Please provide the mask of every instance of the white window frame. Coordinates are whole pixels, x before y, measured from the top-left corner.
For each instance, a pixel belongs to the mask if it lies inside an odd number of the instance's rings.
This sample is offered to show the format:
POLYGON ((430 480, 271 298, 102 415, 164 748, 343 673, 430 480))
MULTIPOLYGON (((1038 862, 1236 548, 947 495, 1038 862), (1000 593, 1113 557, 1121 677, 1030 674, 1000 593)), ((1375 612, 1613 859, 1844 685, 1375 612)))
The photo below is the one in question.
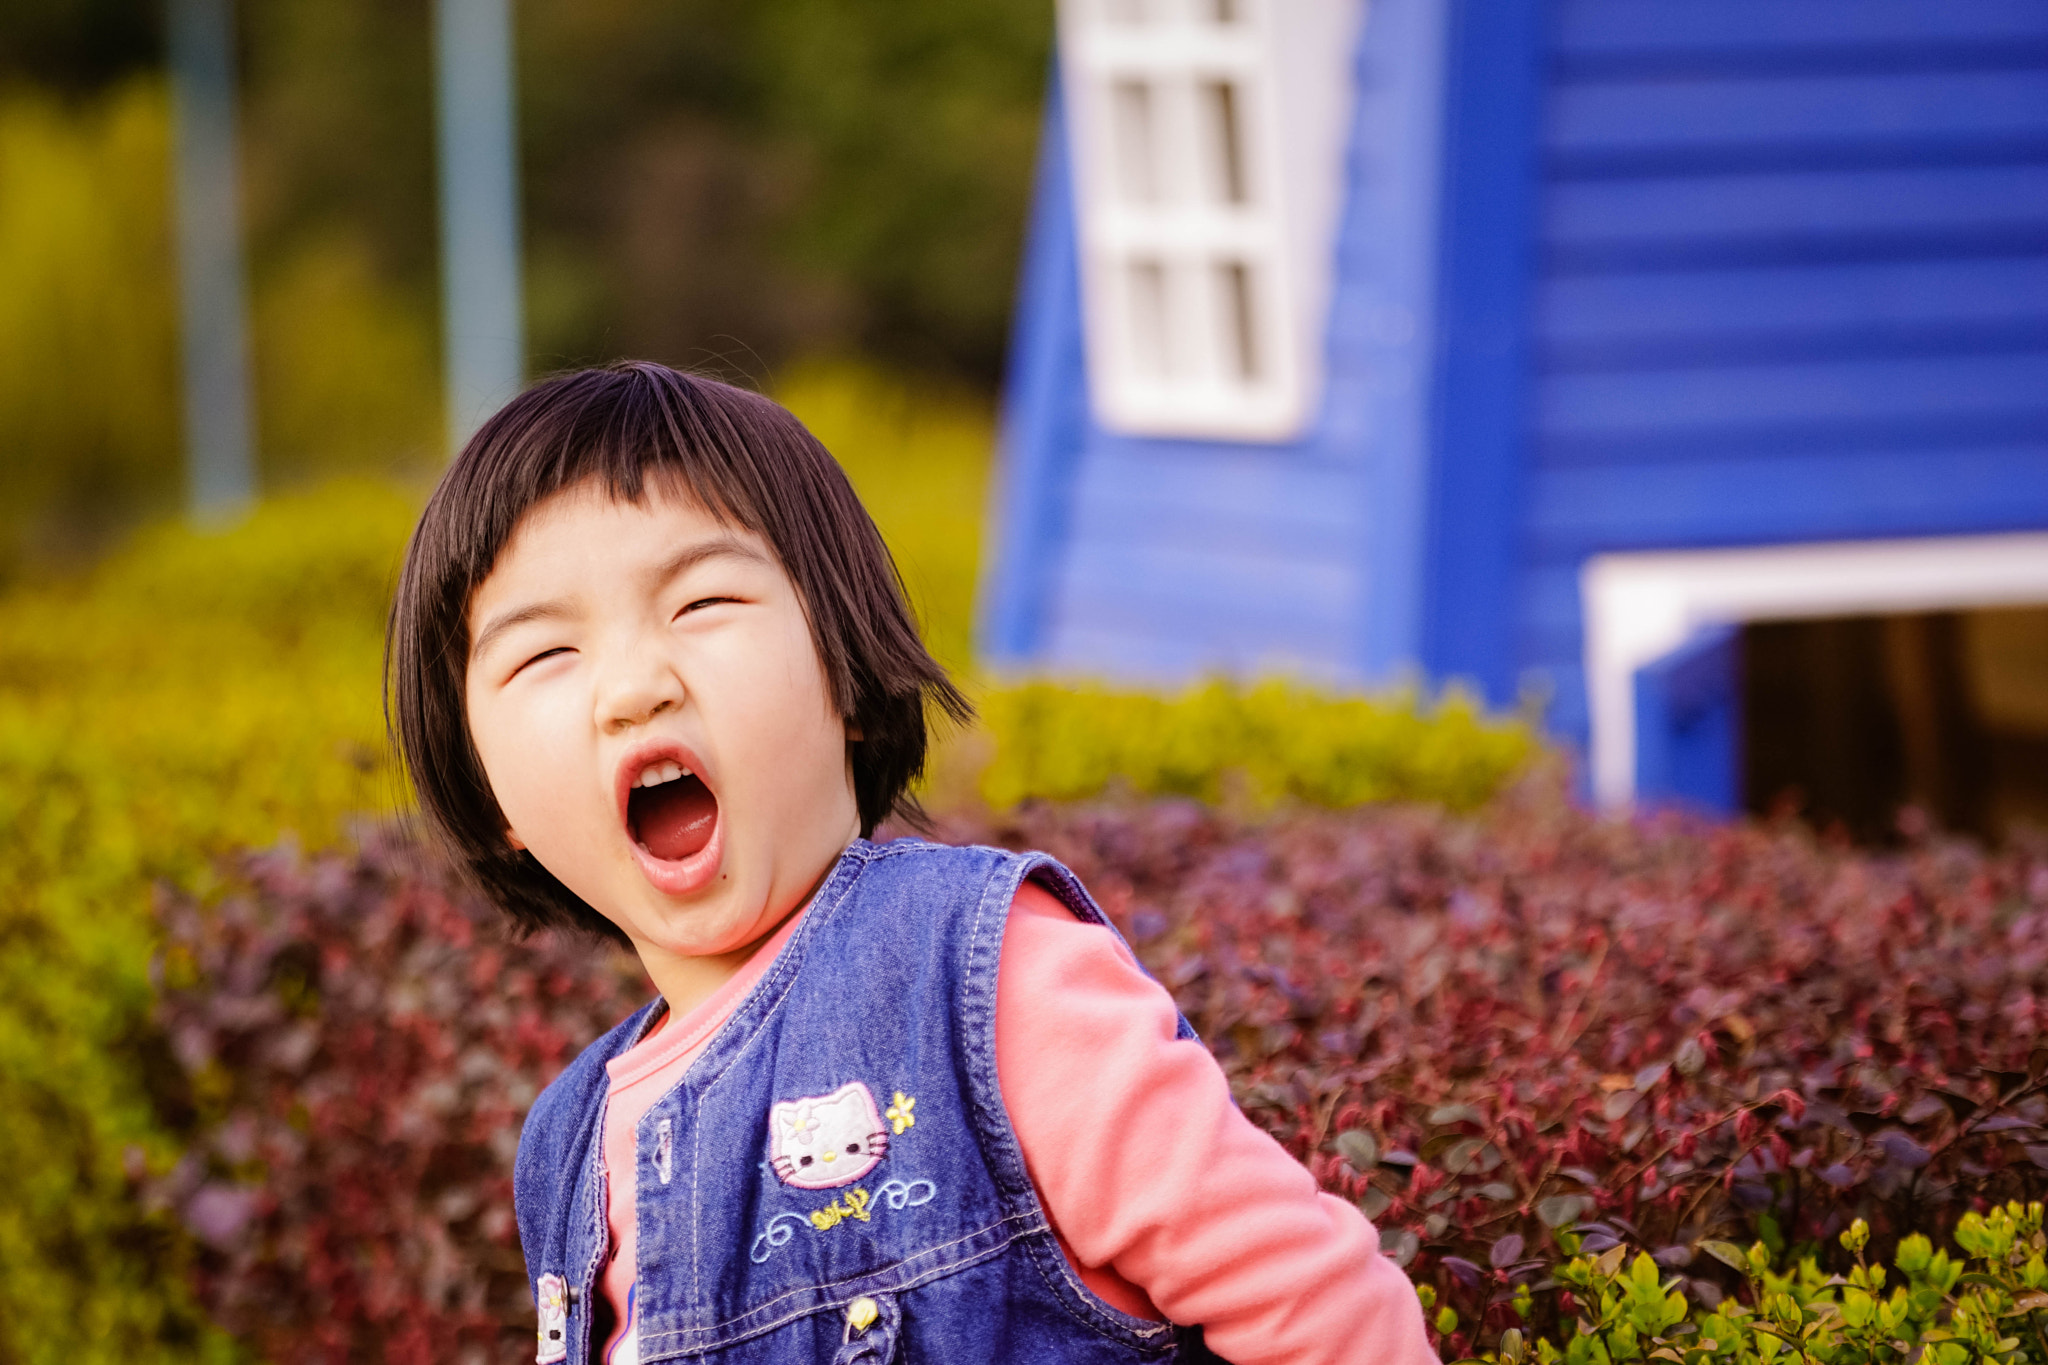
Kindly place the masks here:
POLYGON ((2019 533, 1976 536, 1816 543, 1738 549, 1597 555, 1581 569, 1586 683, 1591 714, 1592 788, 1599 805, 1625 809, 1633 799, 1636 774, 1634 680, 1637 669, 1672 651, 1704 626, 1758 621, 1957 610, 2048 603, 2048 534, 2019 533))
POLYGON ((1314 415, 1323 385, 1323 340, 1354 95, 1352 73, 1364 0, 1060 0, 1060 46, 1077 210, 1088 371, 1096 419, 1108 429, 1131 434, 1281 442, 1299 435, 1314 415))

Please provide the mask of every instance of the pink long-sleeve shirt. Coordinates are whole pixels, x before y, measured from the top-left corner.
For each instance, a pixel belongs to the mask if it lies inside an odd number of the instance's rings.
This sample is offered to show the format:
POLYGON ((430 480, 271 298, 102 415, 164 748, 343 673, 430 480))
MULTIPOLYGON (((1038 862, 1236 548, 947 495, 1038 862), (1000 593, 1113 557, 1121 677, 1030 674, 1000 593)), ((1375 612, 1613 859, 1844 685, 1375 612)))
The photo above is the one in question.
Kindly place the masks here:
MULTIPOLYGON (((1238 1365, 1435 1365, 1416 1296, 1402 1271, 1378 1251, 1377 1233, 1353 1205, 1318 1191, 1310 1174, 1234 1106, 1224 1074, 1201 1043, 1176 1038, 1177 1007, 1112 932, 1077 919, 1049 892, 1028 882, 1013 900, 998 969, 995 1030, 998 1083, 1031 1178, 1069 1261, 1094 1293, 1132 1315, 1203 1325, 1208 1348, 1238 1365)), ((617 1323, 604 1346, 607 1365, 636 1362, 633 1328, 635 1126, 655 1100, 668 1091, 789 939, 801 916, 793 916, 719 992, 612 1060, 603 1136, 611 1248, 599 1287, 617 1323)))

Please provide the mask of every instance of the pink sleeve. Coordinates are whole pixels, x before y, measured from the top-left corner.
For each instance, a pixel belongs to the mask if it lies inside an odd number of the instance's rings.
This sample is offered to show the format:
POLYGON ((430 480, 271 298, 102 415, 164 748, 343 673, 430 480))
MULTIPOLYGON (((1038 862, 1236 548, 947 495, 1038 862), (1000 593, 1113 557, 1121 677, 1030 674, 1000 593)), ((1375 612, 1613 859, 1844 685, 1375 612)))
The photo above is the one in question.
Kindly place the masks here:
POLYGON ((1029 883, 1018 892, 1005 933, 998 979, 996 1046, 999 1085, 1031 1177, 1062 1240, 1094 1286, 1102 1268, 1142 1290, 1171 1321, 1203 1325, 1208 1348, 1236 1364, 1342 1362, 1352 1365, 1434 1365, 1416 1295, 1402 1270, 1378 1252, 1377 1233, 1355 1206, 1319 1192, 1308 1172, 1234 1107, 1223 1072, 1200 1043, 1176 1039, 1176 1008, 1167 992, 1143 973, 1115 935, 1077 919, 1048 891, 1029 883))

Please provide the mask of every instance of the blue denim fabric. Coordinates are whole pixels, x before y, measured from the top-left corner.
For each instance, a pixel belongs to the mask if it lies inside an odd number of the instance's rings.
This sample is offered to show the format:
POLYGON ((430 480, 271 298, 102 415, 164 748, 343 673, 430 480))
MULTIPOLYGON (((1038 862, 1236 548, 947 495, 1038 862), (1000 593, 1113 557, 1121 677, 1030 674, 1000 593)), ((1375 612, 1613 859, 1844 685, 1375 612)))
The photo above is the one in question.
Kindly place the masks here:
MULTIPOLYGON (((790 942, 671 1091, 652 1106, 636 1130, 639 1359, 734 1362, 1123 1362, 1210 1359, 1195 1333, 1125 1315, 1086 1290, 1065 1260, 1032 1187, 998 1090, 993 1039, 997 963, 1009 905, 1022 879, 1034 875, 1085 921, 1107 923, 1075 878, 1047 856, 905 841, 853 844, 826 881, 790 942), (876 1116, 910 1098, 912 1123, 883 1119, 885 1155, 856 1182, 801 1189, 770 1166, 774 1142, 793 1154, 804 1115, 827 1111, 775 1107, 831 1095, 857 1081, 872 1095, 876 1116)), ((530 1279, 559 1275, 567 1290, 566 1365, 591 1360, 592 1305, 606 1244, 601 1130, 608 1061, 636 1041, 653 1017, 649 1005, 592 1045, 541 1095, 524 1124, 514 1194, 530 1279)))

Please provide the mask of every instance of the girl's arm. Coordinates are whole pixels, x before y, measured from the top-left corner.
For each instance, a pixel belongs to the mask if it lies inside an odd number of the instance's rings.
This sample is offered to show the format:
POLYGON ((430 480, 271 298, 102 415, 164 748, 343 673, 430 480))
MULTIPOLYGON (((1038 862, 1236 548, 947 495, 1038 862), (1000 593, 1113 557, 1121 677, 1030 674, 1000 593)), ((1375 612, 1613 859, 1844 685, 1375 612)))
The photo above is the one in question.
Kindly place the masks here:
POLYGON ((1176 1039, 1176 1008, 1167 992, 1143 973, 1114 934, 1076 919, 1050 892, 1027 882, 1016 897, 1005 935, 998 980, 996 1043, 999 1084, 1031 1176, 1066 1249, 1097 1292, 1128 1311, 1144 1312, 1148 1302, 1173 1321, 1204 1326, 1206 1346, 1237 1365, 1324 1362, 1364 1365, 1434 1365, 1416 1295, 1402 1271, 1378 1251, 1377 1233, 1354 1206, 1318 1191, 1310 1174, 1234 1106, 1223 1072, 1200 1043, 1176 1039))

